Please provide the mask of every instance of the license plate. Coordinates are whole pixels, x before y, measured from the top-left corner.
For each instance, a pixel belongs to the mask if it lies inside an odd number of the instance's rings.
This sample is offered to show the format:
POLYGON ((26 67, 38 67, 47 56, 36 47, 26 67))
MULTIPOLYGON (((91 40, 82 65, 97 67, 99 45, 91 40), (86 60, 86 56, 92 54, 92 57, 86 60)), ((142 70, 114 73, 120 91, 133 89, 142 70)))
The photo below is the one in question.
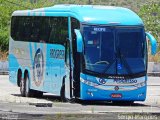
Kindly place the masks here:
POLYGON ((122 94, 111 94, 111 97, 114 98, 122 98, 122 94))

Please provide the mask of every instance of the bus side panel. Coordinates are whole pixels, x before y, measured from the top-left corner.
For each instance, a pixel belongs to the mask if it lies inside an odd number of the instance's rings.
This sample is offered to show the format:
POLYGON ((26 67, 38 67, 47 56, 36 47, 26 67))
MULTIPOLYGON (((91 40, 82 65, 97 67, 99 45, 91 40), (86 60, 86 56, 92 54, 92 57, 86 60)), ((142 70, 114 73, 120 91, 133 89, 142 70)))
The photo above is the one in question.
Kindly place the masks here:
POLYGON ((64 50, 65 52, 64 46, 60 45, 51 44, 39 43, 31 43, 29 44, 30 52, 30 56, 32 65, 31 78, 31 89, 37 90, 40 91, 52 93, 58 95, 60 95, 60 90, 62 85, 62 81, 64 74, 64 50))
POLYGON ((9 78, 10 82, 16 85, 17 85, 17 73, 19 66, 19 64, 16 57, 12 54, 9 54, 9 78))
POLYGON ((44 83, 47 82, 45 77, 46 71, 46 45, 47 44, 43 43, 30 42, 28 45, 29 50, 30 66, 30 88, 35 90, 47 92, 48 91, 45 91, 44 87, 44 83))
POLYGON ((10 81, 15 84, 17 84, 17 78, 18 70, 20 69, 22 73, 22 79, 24 76, 24 72, 26 67, 29 71, 31 68, 31 64, 30 60, 31 62, 29 55, 29 51, 28 44, 30 43, 26 42, 16 41, 11 38, 10 37, 9 48, 9 71, 10 81))
POLYGON ((60 95, 60 92, 62 84, 63 77, 65 73, 65 50, 64 46, 56 44, 48 44, 46 50, 47 48, 46 52, 47 50, 46 57, 46 76, 45 74, 46 82, 44 84, 44 89, 47 91, 52 93, 56 95, 60 95))
POLYGON ((45 92, 49 92, 58 95, 60 95, 60 91, 62 84, 62 80, 65 74, 65 62, 64 58, 65 54, 65 50, 64 46, 60 45, 47 44, 43 43, 26 42, 16 41, 10 39, 9 58, 9 67, 10 81, 16 85, 17 85, 17 76, 18 70, 19 68, 22 72, 22 76, 24 76, 24 71, 27 70, 29 74, 30 86, 30 88, 36 90, 45 92))
POLYGON ((10 38, 9 45, 9 54, 8 58, 9 62, 9 78, 10 82, 16 85, 17 85, 17 72, 20 65, 19 65, 17 56, 14 54, 15 49, 14 44, 14 40, 13 42, 12 38, 10 38))

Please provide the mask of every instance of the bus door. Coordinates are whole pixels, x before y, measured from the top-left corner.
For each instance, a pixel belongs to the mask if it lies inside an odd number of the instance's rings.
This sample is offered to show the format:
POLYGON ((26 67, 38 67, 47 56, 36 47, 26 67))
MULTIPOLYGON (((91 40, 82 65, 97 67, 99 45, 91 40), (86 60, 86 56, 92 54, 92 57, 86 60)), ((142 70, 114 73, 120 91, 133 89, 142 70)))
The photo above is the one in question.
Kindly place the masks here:
POLYGON ((65 97, 68 98, 72 98, 72 73, 71 58, 71 53, 70 48, 71 50, 70 46, 70 42, 71 41, 67 40, 65 46, 65 84, 64 82, 65 86, 65 97))

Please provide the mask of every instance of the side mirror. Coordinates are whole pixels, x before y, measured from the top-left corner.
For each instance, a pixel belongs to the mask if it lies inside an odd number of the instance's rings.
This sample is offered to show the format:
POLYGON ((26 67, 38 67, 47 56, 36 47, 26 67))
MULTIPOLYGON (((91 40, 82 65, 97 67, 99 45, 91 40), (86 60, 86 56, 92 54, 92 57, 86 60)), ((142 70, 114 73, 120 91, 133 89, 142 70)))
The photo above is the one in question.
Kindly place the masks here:
POLYGON ((82 53, 83 49, 83 41, 82 36, 79 30, 75 29, 74 31, 76 35, 76 40, 77 38, 76 42, 77 40, 77 52, 78 52, 82 53))
POLYGON ((156 40, 150 33, 146 32, 146 35, 149 40, 150 40, 151 46, 151 54, 154 55, 156 54, 157 48, 157 41, 156 40))

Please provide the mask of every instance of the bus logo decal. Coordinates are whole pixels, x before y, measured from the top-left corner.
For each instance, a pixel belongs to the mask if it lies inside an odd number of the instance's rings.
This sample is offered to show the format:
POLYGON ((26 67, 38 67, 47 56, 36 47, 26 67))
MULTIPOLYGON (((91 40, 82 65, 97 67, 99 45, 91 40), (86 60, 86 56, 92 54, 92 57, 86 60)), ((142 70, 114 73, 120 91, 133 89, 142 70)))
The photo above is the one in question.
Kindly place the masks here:
POLYGON ((106 80, 102 78, 100 78, 99 81, 101 84, 105 84, 106 82, 106 80))
POLYGON ((50 58, 59 59, 64 59, 65 57, 65 51, 63 50, 54 49, 50 49, 50 58))
POLYGON ((34 81, 36 86, 40 86, 41 83, 43 79, 44 69, 44 59, 42 50, 39 48, 36 52, 34 59, 33 70, 33 81, 34 81))

